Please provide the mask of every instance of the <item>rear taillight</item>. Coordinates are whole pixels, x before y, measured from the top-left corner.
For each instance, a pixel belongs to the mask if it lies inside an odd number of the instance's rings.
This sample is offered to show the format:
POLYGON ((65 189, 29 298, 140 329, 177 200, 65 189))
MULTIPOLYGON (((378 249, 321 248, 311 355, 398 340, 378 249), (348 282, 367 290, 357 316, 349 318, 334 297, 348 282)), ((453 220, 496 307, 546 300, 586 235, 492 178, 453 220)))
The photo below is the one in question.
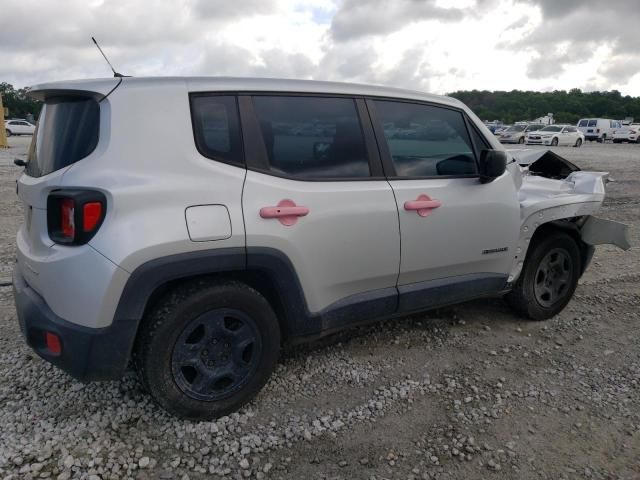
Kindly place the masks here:
POLYGON ((62 351, 62 344, 59 336, 52 332, 46 331, 45 334, 45 341, 47 349, 50 353, 56 356, 60 355, 62 351))
POLYGON ((63 198, 60 202, 60 231, 65 238, 71 240, 75 237, 75 221, 74 217, 75 213, 74 203, 73 199, 67 198, 63 198))
POLYGON ((83 205, 83 232, 93 232, 102 219, 102 203, 98 202, 88 202, 83 205))
POLYGON ((100 192, 89 190, 59 190, 51 193, 48 198, 47 205, 47 219, 49 236, 55 242, 60 244, 75 245, 87 243, 95 234, 103 222, 106 210, 106 197, 100 192))

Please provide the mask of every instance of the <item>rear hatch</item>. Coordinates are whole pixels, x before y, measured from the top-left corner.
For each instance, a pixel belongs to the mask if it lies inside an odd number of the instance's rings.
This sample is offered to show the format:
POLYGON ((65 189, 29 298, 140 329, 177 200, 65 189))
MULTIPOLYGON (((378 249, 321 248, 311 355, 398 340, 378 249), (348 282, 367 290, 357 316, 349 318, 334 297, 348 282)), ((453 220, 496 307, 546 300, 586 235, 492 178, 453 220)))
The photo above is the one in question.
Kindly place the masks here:
POLYGON ((44 102, 29 149, 25 170, 18 180, 17 191, 24 207, 24 221, 17 238, 19 258, 30 260, 26 270, 37 276, 37 263, 50 254, 50 248, 53 244, 48 234, 47 223, 47 198, 51 191, 60 187, 64 173, 76 163, 91 155, 98 144, 100 132, 100 103, 119 83, 119 79, 79 82, 68 82, 40 85, 33 88, 32 96, 44 102))

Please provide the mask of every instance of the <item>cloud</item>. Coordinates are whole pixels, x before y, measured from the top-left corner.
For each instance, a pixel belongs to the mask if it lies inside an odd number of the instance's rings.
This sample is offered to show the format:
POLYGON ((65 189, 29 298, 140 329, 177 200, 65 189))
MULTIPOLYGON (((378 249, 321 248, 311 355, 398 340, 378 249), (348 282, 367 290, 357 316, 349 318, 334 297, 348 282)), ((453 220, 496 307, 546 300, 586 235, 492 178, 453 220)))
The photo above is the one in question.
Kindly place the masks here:
POLYGON ((381 84, 442 93, 463 89, 504 89, 585 88, 590 84, 640 95, 640 84, 637 80, 640 9, 636 0, 617 0, 615 8, 604 8, 594 0, 393 0, 245 0, 236 3, 225 0, 136 0, 2 0, 0 19, 0 79, 20 87, 44 81, 109 76, 110 70, 89 39, 94 34, 118 72, 134 75, 215 75, 301 78, 381 84))
POLYGON ((633 55, 618 55, 614 56, 604 63, 598 71, 603 76, 619 83, 623 83, 628 81, 636 75, 640 74, 640 53, 633 55))
POLYGON ((359 0, 344 0, 342 4, 334 16, 331 26, 332 37, 337 41, 345 41, 359 38, 370 35, 382 35, 394 32, 416 21, 427 20, 456 21, 461 19, 463 15, 463 9, 439 7, 437 0, 396 0, 392 1, 380 0, 363 1, 359 0))
MULTIPOLYGON (((514 49, 528 48, 539 54, 530 61, 527 71, 532 78, 557 77, 558 70, 563 71, 568 65, 584 62, 602 52, 600 47, 607 46, 614 55, 637 53, 640 43, 640 5, 637 0, 620 0, 615 2, 615 6, 604 5, 600 0, 518 0, 520 3, 539 8, 542 14, 542 20, 539 25, 523 37, 511 44, 514 49), (570 50, 565 54, 548 54, 561 42, 570 43, 570 50)), ((613 68, 598 68, 598 73, 612 80, 611 76, 617 69, 613 68)), ((600 61, 607 63, 605 58, 600 61)))

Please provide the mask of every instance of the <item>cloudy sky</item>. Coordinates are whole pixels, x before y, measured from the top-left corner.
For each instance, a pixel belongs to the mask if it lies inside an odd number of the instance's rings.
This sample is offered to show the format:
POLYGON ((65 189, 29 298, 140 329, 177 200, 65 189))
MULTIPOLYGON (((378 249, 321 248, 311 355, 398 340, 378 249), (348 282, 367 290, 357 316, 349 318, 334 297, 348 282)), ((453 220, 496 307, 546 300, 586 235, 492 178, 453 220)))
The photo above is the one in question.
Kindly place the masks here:
POLYGON ((611 4, 596 0, 138 0, 0 0, 0 79, 21 88, 41 81, 108 76, 110 71, 89 39, 94 34, 114 65, 123 73, 136 76, 157 75, 213 75, 268 76, 384 84, 441 93, 464 89, 510 90, 515 89, 545 90, 579 88, 587 91, 619 89, 623 94, 640 96, 640 0, 617 0, 611 4))

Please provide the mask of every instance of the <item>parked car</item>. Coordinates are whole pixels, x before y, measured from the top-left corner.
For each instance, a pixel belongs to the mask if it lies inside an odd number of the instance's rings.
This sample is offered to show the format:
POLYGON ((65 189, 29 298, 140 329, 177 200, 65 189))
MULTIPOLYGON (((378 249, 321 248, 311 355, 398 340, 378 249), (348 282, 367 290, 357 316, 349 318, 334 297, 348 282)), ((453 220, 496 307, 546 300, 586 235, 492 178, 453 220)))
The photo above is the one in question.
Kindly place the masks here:
POLYGON ((513 126, 511 125, 502 125, 494 129, 493 134, 494 132, 494 135, 498 136, 504 131, 513 126))
POLYGON ((562 125, 556 124, 552 125, 546 126, 534 132, 526 134, 526 143, 529 145, 543 145, 554 146, 565 145, 579 147, 584 143, 584 135, 575 126, 569 125, 562 125))
POLYGON ((612 138, 614 143, 620 143, 624 142, 635 143, 640 143, 640 123, 633 123, 618 129, 613 132, 612 138))
POLYGON ((17 183, 17 193, 24 206, 25 220, 18 232, 13 288, 20 326, 27 343, 42 357, 82 381, 117 379, 131 363, 146 389, 161 406, 182 418, 203 419, 229 414, 255 396, 275 369, 282 342, 301 342, 365 322, 431 309, 479 297, 504 295, 517 314, 535 320, 551 318, 566 306, 598 243, 612 243, 628 248, 624 226, 592 217, 604 200, 604 173, 584 172, 550 152, 533 152, 539 159, 512 157, 468 107, 455 99, 381 87, 295 80, 211 78, 113 78, 37 85, 29 93, 44 104, 26 166, 17 183), (452 134, 434 141, 421 135, 396 137, 398 129, 422 132, 431 125, 445 125, 452 134))
POLYGON ((612 139, 614 130, 622 127, 621 122, 616 120, 597 118, 590 119, 580 119, 577 125, 579 131, 583 133, 585 140, 603 142, 605 142, 612 139))
POLYGON ((502 143, 514 143, 521 144, 525 143, 525 137, 527 133, 533 132, 539 130, 545 126, 541 124, 516 124, 502 131, 498 136, 499 141, 502 143))
POLYGON ((503 123, 496 121, 492 121, 494 122, 485 122, 485 126, 488 128, 490 132, 495 134, 496 130, 498 130, 504 127, 503 123))
POLYGON ((6 136, 19 135, 32 135, 35 130, 35 125, 30 123, 25 120, 19 119, 14 119, 10 120, 6 120, 5 123, 6 136))

